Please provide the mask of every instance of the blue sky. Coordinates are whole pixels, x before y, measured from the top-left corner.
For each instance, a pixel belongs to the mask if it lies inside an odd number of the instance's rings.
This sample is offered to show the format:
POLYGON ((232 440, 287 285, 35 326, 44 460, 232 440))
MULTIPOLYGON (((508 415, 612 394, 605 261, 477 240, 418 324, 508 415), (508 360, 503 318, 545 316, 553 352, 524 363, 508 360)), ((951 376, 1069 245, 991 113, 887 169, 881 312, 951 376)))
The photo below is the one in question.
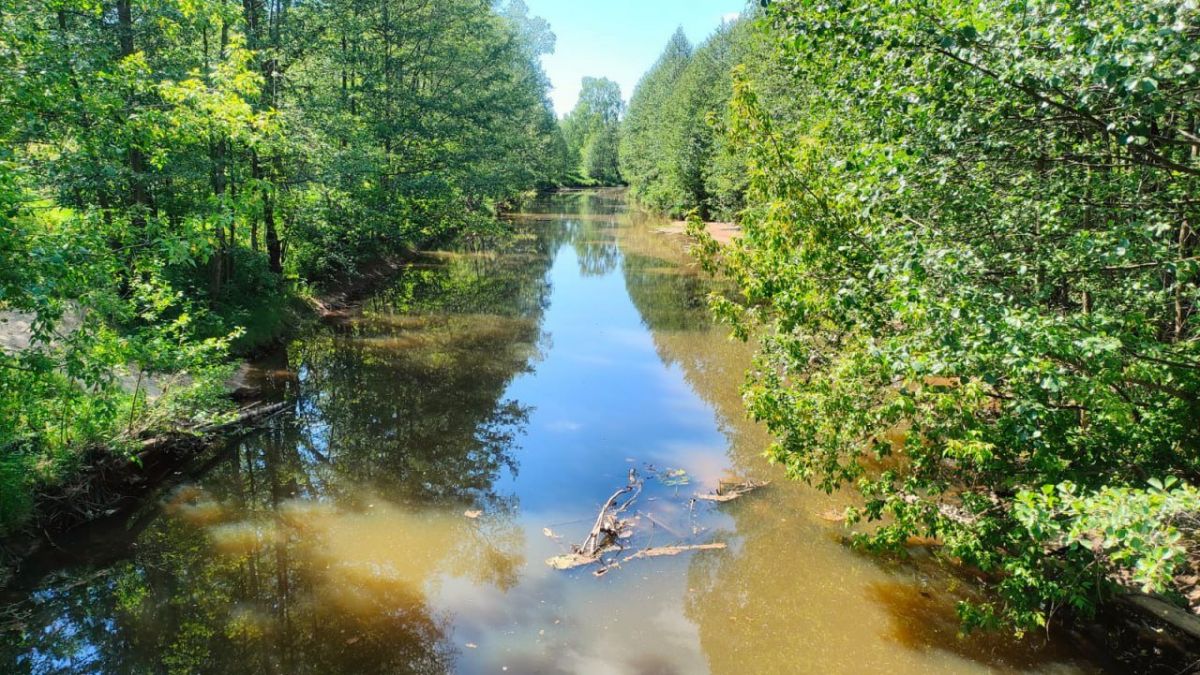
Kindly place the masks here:
POLYGON ((552 97, 558 114, 563 115, 573 108, 578 96, 581 79, 585 76, 607 77, 621 84, 622 96, 627 100, 641 75, 652 65, 676 28, 681 25, 694 44, 705 38, 727 18, 741 11, 746 0, 526 0, 530 14, 546 18, 557 36, 555 54, 543 56, 543 65, 554 86, 552 97))

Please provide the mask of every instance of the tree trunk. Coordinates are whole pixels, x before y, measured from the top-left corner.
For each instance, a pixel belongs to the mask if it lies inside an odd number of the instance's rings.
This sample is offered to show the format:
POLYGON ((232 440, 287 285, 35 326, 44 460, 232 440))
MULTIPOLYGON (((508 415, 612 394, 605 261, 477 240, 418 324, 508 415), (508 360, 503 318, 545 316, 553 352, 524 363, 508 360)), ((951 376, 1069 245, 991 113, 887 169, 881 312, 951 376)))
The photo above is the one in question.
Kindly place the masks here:
MULTIPOLYGON (((144 154, 134 143, 128 149, 128 167, 130 171, 130 204, 133 208, 132 220, 136 231, 141 231, 145 225, 145 217, 150 207, 149 193, 145 183, 146 162, 144 154)), ((119 0, 117 7, 118 11, 118 32, 121 59, 128 58, 134 54, 134 38, 131 0, 119 0)), ((133 108, 132 94, 127 101, 127 108, 133 108)))
MULTIPOLYGON (((151 207, 150 194, 145 182, 146 166, 145 155, 134 140, 126 149, 127 167, 129 174, 125 204, 129 209, 130 225, 130 234, 134 241, 121 242, 126 250, 124 255, 126 270, 120 282, 120 291, 123 296, 129 293, 135 265, 134 255, 146 230, 146 219, 151 207)), ((122 60, 134 55, 134 40, 132 0, 118 0, 117 5, 119 55, 122 60)), ((133 91, 126 96, 126 114, 129 119, 133 116, 135 103, 133 91)))
POLYGON ((258 179, 261 186, 260 195, 262 202, 262 214, 264 226, 265 241, 268 257, 270 270, 276 274, 282 274, 282 248, 276 225, 273 198, 264 175, 262 164, 257 152, 252 152, 251 166, 253 176, 258 179))
MULTIPOLYGON (((258 54, 269 53, 268 57, 260 61, 259 68, 264 78, 265 88, 259 102, 260 109, 272 109, 277 107, 280 93, 277 55, 280 44, 283 21, 288 3, 284 0, 271 0, 270 12, 264 12, 264 0, 243 0, 243 8, 247 29, 248 47, 258 54), (264 30, 263 21, 264 17, 268 20, 264 30)), ((283 251, 275 218, 273 193, 257 151, 251 153, 252 175, 259 183, 265 243, 270 269, 274 274, 282 274, 283 251)), ((252 245, 257 246, 257 222, 253 224, 252 245)), ((271 158, 270 162, 276 165, 278 158, 271 158)))

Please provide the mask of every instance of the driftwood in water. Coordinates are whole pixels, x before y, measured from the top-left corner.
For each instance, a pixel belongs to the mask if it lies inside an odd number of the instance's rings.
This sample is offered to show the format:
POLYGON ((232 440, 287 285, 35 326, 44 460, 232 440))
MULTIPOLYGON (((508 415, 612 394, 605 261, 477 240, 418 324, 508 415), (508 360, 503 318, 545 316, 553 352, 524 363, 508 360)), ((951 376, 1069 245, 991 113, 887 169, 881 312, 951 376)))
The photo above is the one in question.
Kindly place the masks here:
POLYGON ((295 404, 287 402, 263 403, 252 404, 239 409, 232 419, 222 423, 204 425, 188 430, 173 432, 145 439, 141 443, 141 453, 160 451, 172 447, 186 447, 222 435, 247 429, 267 419, 285 412, 293 408, 295 404))
POLYGON ((629 527, 629 523, 619 518, 637 499, 642 489, 642 481, 637 478, 636 471, 630 469, 627 485, 614 493, 602 506, 588 536, 581 545, 574 546, 571 553, 553 557, 546 561, 548 565, 560 570, 568 570, 600 562, 604 553, 622 549, 615 543, 629 527), (619 499, 625 495, 629 495, 623 502, 619 499))
MULTIPOLYGON (((642 490, 642 481, 638 479, 635 471, 630 470, 628 484, 613 494, 602 506, 588 536, 581 545, 572 547, 572 552, 550 558, 545 562, 556 569, 567 570, 602 563, 604 554, 624 550, 618 541, 632 534, 633 521, 622 520, 620 516, 636 501, 642 490), (624 495, 630 495, 622 501, 624 495)), ((667 546, 642 549, 624 558, 621 562, 627 562, 638 559, 671 556, 691 551, 725 549, 727 544, 721 543, 667 546)), ((643 514, 649 522, 681 538, 669 527, 649 514, 643 514)), ((609 570, 609 566, 601 566, 594 574, 599 577, 609 570)), ((616 566, 615 561, 610 561, 610 565, 616 566)))
POLYGON ((637 559, 670 556, 674 556, 686 552, 704 550, 718 550, 727 549, 727 544, 718 542, 708 544, 688 545, 659 547, 644 549, 624 558, 622 562, 628 562, 637 559))
POLYGON ((575 552, 557 556, 547 559, 546 563, 552 567, 559 570, 569 570, 590 565, 600 561, 600 553, 593 556, 575 552))
POLYGON ((716 492, 705 494, 695 494, 697 499, 722 503, 735 500, 753 491, 764 487, 770 484, 770 481, 758 482, 752 480, 743 482, 733 482, 719 481, 716 492))
POLYGON ((606 546, 619 537, 624 524, 618 517, 634 503, 640 494, 643 482, 637 479, 636 471, 630 469, 628 485, 614 493, 601 508, 594 525, 583 545, 578 548, 578 552, 589 556, 598 557, 606 546), (617 501, 621 496, 632 493, 623 503, 618 506, 617 501))

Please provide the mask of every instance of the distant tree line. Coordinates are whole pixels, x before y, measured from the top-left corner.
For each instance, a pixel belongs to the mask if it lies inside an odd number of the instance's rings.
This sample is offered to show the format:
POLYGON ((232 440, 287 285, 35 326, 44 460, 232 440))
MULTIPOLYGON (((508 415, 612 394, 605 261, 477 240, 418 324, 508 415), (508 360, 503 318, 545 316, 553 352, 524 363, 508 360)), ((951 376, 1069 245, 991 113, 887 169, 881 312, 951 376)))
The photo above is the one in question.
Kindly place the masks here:
POLYGON ((744 164, 728 145, 723 130, 729 107, 735 67, 756 62, 755 53, 765 48, 747 17, 725 23, 698 47, 693 47, 681 28, 672 35, 661 56, 637 84, 626 107, 618 84, 603 78, 585 78, 577 107, 561 121, 578 184, 629 185, 631 198, 646 208, 679 216, 695 210, 704 218, 730 218, 742 206, 747 180, 744 164))
POLYGON ((726 144, 722 130, 732 89, 734 67, 749 60, 754 47, 751 21, 741 20, 727 23, 694 49, 681 29, 673 35, 659 59, 639 83, 632 96, 623 131, 621 146, 621 169, 635 199, 650 208, 680 216, 695 210, 703 218, 729 218, 742 206, 746 181, 744 168, 726 144))
POLYGON ((567 145, 575 184, 584 185, 595 184, 604 185, 619 185, 622 181, 618 161, 618 148, 621 123, 625 108, 619 84, 605 78, 584 77, 577 106, 561 121, 562 132, 567 145))

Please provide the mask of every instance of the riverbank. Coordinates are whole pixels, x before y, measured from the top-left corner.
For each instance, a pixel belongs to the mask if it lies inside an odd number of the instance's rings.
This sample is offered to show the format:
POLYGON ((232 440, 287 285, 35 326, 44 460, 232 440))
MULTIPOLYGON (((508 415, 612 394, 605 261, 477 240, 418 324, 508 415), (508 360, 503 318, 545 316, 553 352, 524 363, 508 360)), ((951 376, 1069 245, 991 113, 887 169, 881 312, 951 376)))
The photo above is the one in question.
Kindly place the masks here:
MULTIPOLYGON (((737 224, 725 221, 705 221, 705 230, 716 242, 722 245, 727 245, 742 234, 742 230, 737 224)), ((657 231, 664 234, 675 236, 687 236, 688 221, 678 220, 672 220, 668 226, 660 227, 657 231)))
POLYGON ((666 223, 627 213, 620 193, 544 197, 513 218, 520 236, 422 256, 411 275, 330 304, 329 321, 316 321, 259 373, 284 381, 297 413, 170 469, 134 507, 47 543, 2 596, 21 625, 5 635, 12 656, 53 652, 78 671, 106 671, 105 664, 139 667, 203 652, 205 672, 271 672, 321 664, 328 671, 362 672, 384 662, 403 672, 447 654, 446 670, 461 672, 580 670, 616 659, 616 668, 740 674, 752 653, 756 670, 790 672, 798 662, 829 673, 1122 673, 1141 663, 1171 674, 1163 648, 1083 622, 1014 640, 1006 630, 960 637, 954 606, 966 584, 951 583, 931 555, 911 565, 864 555, 843 544, 842 529, 822 516, 845 500, 788 480, 761 457, 769 436, 746 418, 741 386, 752 352, 712 320, 703 300, 713 286, 691 261, 682 238, 659 231, 666 223), (545 563, 585 537, 603 503, 632 470, 647 481, 636 517, 655 545, 728 543, 728 548, 644 560, 602 575, 554 570, 545 563), (736 502, 682 504, 730 479, 773 482, 736 502), (102 626, 75 643, 61 626, 102 626), (798 627, 787 634, 762 629, 773 624, 798 627), (778 575, 779 569, 804 569, 805 575, 778 575))
POLYGON ((762 459, 764 430, 746 420, 739 386, 751 353, 713 322, 703 300, 713 288, 687 256, 684 240, 655 232, 663 223, 630 213, 620 192, 542 198, 514 218, 520 236, 432 255, 401 279, 299 336, 272 368, 303 375, 287 382, 298 412, 184 469, 183 484, 150 498, 128 520, 81 529, 26 567, 5 596, 21 625, 0 639, 0 670, 30 655, 50 654, 75 671, 149 670, 168 662, 194 672, 363 671, 586 672, 602 664, 620 672, 664 671, 730 673, 805 669, 833 673, 1023 672, 1094 673, 1090 658, 1064 639, 1012 641, 1008 634, 957 638, 952 598, 935 578, 860 555, 837 540, 837 528, 819 517, 836 498, 784 479, 762 459), (587 536, 600 506, 628 480, 630 468, 646 481, 638 505, 626 512, 649 541, 630 541, 630 547, 728 543, 728 548, 641 559, 596 578, 591 570, 560 571, 545 564, 587 536), (729 479, 773 483, 730 504, 690 499, 729 479), (795 626, 782 634, 763 626, 795 626))
MULTIPOLYGON (((1103 653, 1112 655, 1123 663, 1152 662, 1162 669, 1153 672, 1175 673, 1184 671, 1200 657, 1200 593, 1196 593, 1197 573, 1190 570, 1178 576, 1176 586, 1177 598, 1143 594, 1132 589, 1112 595, 1095 617, 1081 616, 1066 621, 1060 614, 1051 631, 1065 633, 1103 653)), ((939 546, 939 542, 925 541, 912 547, 914 564, 931 576, 945 575, 944 562, 934 564, 929 552, 939 546)), ((724 246, 742 234, 733 223, 705 222, 706 232, 724 246)), ((673 221, 666 225, 652 227, 652 231, 668 240, 687 237, 687 221, 673 221)), ((731 414, 746 414, 739 389, 729 393, 731 414)), ((976 587, 971 574, 954 577, 953 584, 968 588, 976 587)), ((841 522, 841 513, 846 504, 841 503, 830 511, 839 514, 834 520, 841 522)), ((947 627, 957 632, 958 621, 955 616, 947 627)))
MULTIPOLYGON (((139 502, 144 495, 161 488, 177 467, 238 435, 249 433, 271 419, 288 412, 291 405, 261 387, 263 378, 254 376, 252 362, 273 352, 308 323, 333 319, 394 276, 417 255, 414 249, 399 255, 362 264, 359 272, 333 282, 319 293, 303 294, 287 291, 272 296, 253 299, 245 313, 253 319, 252 339, 239 343, 234 353, 235 373, 225 382, 222 407, 233 406, 210 421, 189 422, 189 410, 146 429, 134 439, 73 449, 75 458, 64 468, 28 481, 25 499, 30 506, 14 518, 0 524, 0 589, 25 559, 50 545, 66 533, 97 520, 116 517, 139 502)), ((30 346, 33 318, 8 311, 0 322, 0 347, 14 353, 30 346)), ((140 395, 150 405, 176 377, 161 378, 130 373, 118 378, 117 385, 127 395, 140 395)), ((66 340, 81 323, 77 311, 63 320, 57 339, 66 340)))
POLYGON ((285 402, 257 402, 242 406, 228 419, 220 423, 193 428, 178 428, 140 441, 136 453, 118 453, 109 448, 99 447, 83 451, 79 471, 54 484, 41 486, 33 495, 33 506, 24 522, 17 524, 0 542, 0 588, 4 587, 23 561, 48 546, 56 546, 55 539, 78 527, 102 518, 118 516, 147 493, 160 488, 178 466, 207 449, 215 447, 231 437, 249 431, 273 417, 286 413, 290 406, 285 402))

